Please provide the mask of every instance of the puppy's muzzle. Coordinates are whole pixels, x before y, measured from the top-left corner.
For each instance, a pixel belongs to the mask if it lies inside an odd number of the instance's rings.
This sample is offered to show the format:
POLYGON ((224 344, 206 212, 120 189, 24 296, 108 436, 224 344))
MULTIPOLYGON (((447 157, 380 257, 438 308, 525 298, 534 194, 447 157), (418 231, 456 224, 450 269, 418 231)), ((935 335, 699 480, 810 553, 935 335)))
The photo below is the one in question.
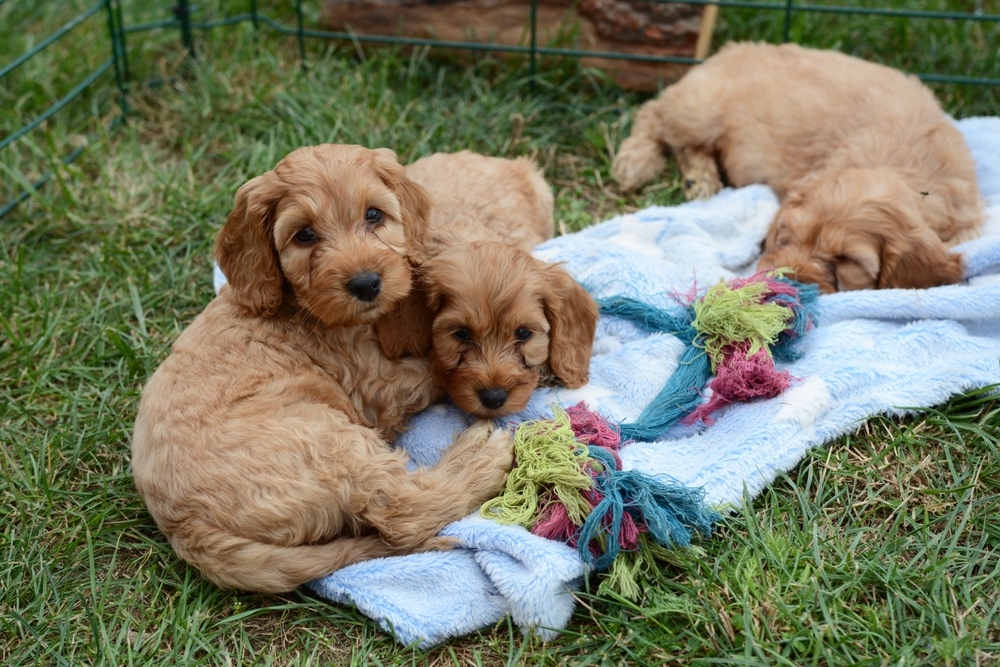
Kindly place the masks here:
POLYGON ((480 389, 477 393, 483 406, 489 409, 499 409, 504 405, 508 397, 508 392, 500 387, 495 387, 480 389))
POLYGON ((357 299, 364 302, 370 302, 375 300, 381 291, 382 281, 380 274, 370 271, 356 273, 347 283, 347 291, 357 299))

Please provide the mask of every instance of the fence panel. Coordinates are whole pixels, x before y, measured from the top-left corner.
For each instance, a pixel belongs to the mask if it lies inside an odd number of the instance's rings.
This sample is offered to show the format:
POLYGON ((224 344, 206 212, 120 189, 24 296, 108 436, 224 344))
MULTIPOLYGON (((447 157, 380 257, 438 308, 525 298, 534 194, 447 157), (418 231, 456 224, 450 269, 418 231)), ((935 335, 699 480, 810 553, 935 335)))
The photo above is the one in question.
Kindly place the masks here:
MULTIPOLYGON (((44 38, 35 46, 0 68, 0 84, 10 74, 76 30, 88 29, 107 41, 109 57, 80 80, 77 85, 39 114, 0 137, 0 151, 6 150, 64 109, 85 92, 105 82, 105 75, 113 69, 121 113, 113 120, 113 125, 123 122, 129 111, 128 94, 134 84, 127 37, 176 30, 178 44, 190 58, 198 58, 194 33, 250 22, 255 29, 295 37, 302 68, 307 66, 307 39, 335 40, 359 43, 417 46, 519 54, 528 56, 531 81, 536 77, 539 57, 580 58, 585 57, 673 64, 694 64, 701 61, 693 57, 667 56, 590 50, 563 46, 538 45, 538 0, 531 0, 525 44, 509 44, 439 40, 426 38, 359 34, 305 27, 305 13, 302 0, 294 2, 294 25, 259 10, 258 0, 249 0, 246 12, 235 13, 207 20, 197 20, 197 9, 187 0, 156 3, 152 12, 173 17, 125 25, 121 0, 100 0, 44 38), (106 18, 106 27, 99 31, 92 20, 103 12, 106 18)), ((1000 74, 996 67, 1000 12, 983 10, 981 0, 973 12, 944 9, 912 9, 904 7, 872 7, 856 5, 797 3, 793 0, 766 2, 735 0, 649 0, 653 2, 711 6, 746 12, 767 12, 779 18, 782 41, 796 41, 797 21, 819 17, 861 17, 865 20, 928 22, 949 22, 963 26, 977 25, 990 36, 986 48, 993 47, 994 76, 963 73, 917 72, 924 81, 975 86, 1000 86, 1000 74)), ((22 176, 13 179, 25 186, 5 202, 0 201, 0 219, 54 177, 51 169, 32 182, 22 176)), ((68 165, 85 150, 82 145, 58 160, 68 165)), ((0 18, 7 9, 5 0, 0 0, 0 18)), ((153 79, 142 83, 155 85, 163 82, 153 79)), ((985 50, 981 57, 989 59, 991 54, 985 50)), ((150 7, 147 2, 143 8, 149 13, 150 7)))

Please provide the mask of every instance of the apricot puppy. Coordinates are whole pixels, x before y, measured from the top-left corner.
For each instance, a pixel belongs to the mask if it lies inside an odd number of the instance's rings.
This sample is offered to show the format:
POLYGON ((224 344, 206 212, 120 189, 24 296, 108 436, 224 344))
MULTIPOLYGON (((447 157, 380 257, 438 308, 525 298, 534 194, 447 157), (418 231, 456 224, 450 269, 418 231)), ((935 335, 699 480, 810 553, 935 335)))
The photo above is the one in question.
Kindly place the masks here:
POLYGON ((464 411, 483 418, 495 418, 523 410, 542 376, 553 376, 563 385, 573 389, 586 384, 599 310, 591 297, 562 267, 538 260, 523 250, 499 242, 475 242, 467 246, 449 249, 427 263, 428 304, 434 316, 431 328, 433 344, 432 370, 453 400, 464 411))
POLYGON ((735 187, 761 182, 774 188, 783 202, 765 241, 760 268, 791 266, 800 281, 817 283, 824 292, 870 288, 927 287, 956 282, 964 275, 960 257, 947 248, 977 236, 982 222, 983 202, 977 189, 974 162, 962 135, 943 112, 930 91, 915 77, 836 52, 807 49, 795 45, 729 44, 637 111, 631 136, 622 145, 613 163, 614 176, 624 189, 637 188, 655 178, 665 164, 664 149, 673 150, 683 175, 685 192, 691 200, 713 196, 722 186, 723 175, 735 187))
POLYGON ((455 153, 437 153, 420 159, 405 168, 407 177, 424 188, 432 202, 425 252, 429 258, 447 249, 475 241, 499 241, 529 252, 540 243, 554 236, 554 200, 549 186, 534 161, 524 157, 509 159, 485 156, 465 150, 455 153))
POLYGON ((373 323, 401 304, 411 291, 412 279, 407 253, 422 245, 430 205, 422 188, 408 179, 391 151, 326 144, 293 151, 272 170, 247 182, 236 194, 236 204, 218 238, 215 256, 230 282, 183 333, 143 391, 132 443, 132 464, 136 485, 154 519, 178 554, 219 586, 269 592, 285 591, 364 559, 451 547, 437 532, 501 491, 512 457, 510 435, 481 421, 462 433, 436 466, 411 473, 405 470, 407 457, 388 442, 408 417, 439 397, 426 358, 388 359, 381 350, 373 323))
POLYGON ((482 418, 495 418, 523 410, 542 375, 553 376, 569 388, 587 383, 598 310, 592 298, 562 267, 537 260, 528 253, 536 244, 553 236, 553 196, 538 167, 526 157, 513 160, 488 157, 464 151, 453 154, 437 154, 421 159, 406 168, 406 175, 426 188, 433 202, 419 290, 408 302, 405 317, 386 318, 379 324, 380 341, 391 356, 429 354, 436 380, 462 410, 482 418))

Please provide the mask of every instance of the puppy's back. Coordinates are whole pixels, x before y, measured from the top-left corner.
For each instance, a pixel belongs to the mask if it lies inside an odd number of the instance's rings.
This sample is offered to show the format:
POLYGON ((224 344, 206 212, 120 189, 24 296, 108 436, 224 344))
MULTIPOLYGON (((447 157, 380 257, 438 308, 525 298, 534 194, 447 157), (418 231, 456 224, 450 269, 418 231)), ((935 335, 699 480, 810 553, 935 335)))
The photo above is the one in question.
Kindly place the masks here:
POLYGON ((550 189, 537 165, 528 158, 507 159, 483 156, 466 150, 455 153, 437 153, 421 159, 406 167, 406 176, 426 189, 433 203, 430 224, 431 236, 448 235, 450 242, 499 241, 530 251, 539 243, 552 237, 554 233, 553 207, 554 200, 550 189))
POLYGON ((738 186, 762 182, 774 185, 789 178, 795 179, 824 164, 834 150, 865 130, 892 135, 892 144, 905 145, 918 142, 929 126, 948 122, 931 92, 913 76, 834 51, 810 49, 791 44, 778 46, 762 43, 733 43, 691 71, 676 84, 665 90, 659 101, 671 133, 679 136, 666 138, 672 146, 714 146, 731 182, 738 186))

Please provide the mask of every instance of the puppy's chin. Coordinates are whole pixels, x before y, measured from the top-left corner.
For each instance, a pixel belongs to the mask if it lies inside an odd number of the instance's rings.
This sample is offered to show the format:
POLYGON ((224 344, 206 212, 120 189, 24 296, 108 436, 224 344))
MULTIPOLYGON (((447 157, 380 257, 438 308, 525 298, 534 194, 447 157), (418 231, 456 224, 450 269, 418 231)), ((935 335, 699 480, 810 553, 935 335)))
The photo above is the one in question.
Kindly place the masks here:
POLYGON ((378 299, 368 302, 362 302, 342 289, 333 289, 319 293, 311 294, 308 299, 300 299, 300 303, 314 316, 327 326, 333 328, 351 327, 374 323, 380 316, 391 310, 393 306, 398 300, 391 300, 380 295, 378 299))
POLYGON ((452 400, 460 409, 469 414, 484 419, 495 419, 521 411, 527 406, 533 391, 538 386, 539 376, 538 371, 534 369, 525 369, 512 377, 507 377, 503 382, 491 382, 478 373, 463 372, 465 368, 461 367, 443 378, 443 384, 452 400), (508 394, 506 402, 499 408, 491 409, 483 405, 477 392, 485 386, 494 386, 506 390, 508 394))

